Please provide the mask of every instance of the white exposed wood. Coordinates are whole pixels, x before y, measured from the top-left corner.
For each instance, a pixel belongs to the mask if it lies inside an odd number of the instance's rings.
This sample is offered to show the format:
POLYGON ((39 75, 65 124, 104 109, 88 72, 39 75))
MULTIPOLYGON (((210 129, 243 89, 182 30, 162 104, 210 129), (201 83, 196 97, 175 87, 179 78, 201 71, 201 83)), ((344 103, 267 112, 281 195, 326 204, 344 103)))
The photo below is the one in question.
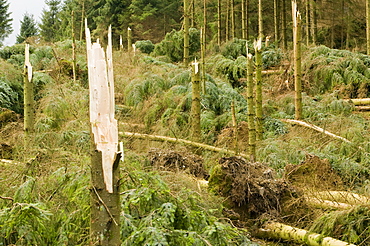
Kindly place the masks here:
POLYGON ((310 193, 309 196, 321 199, 329 200, 337 202, 346 203, 352 205, 365 205, 370 203, 370 198, 366 196, 344 191, 321 191, 323 192, 318 192, 310 193))
POLYGON ((29 44, 26 44, 25 47, 25 65, 27 69, 28 79, 29 83, 30 81, 31 83, 33 74, 32 70, 32 66, 30 62, 30 61, 29 44))
POLYGON ((351 103, 352 103, 357 106, 370 105, 370 98, 360 98, 356 99, 347 99, 343 100, 351 103))
POLYGON ((107 58, 105 55, 104 50, 99 43, 91 43, 90 33, 86 25, 86 32, 88 65, 89 81, 90 103, 90 121, 95 144, 97 150, 102 152, 102 165, 105 185, 108 192, 113 194, 113 164, 117 154, 118 140, 118 131, 117 122, 114 118, 114 86, 113 73, 112 50, 111 28, 109 28, 107 53, 106 51, 107 58))

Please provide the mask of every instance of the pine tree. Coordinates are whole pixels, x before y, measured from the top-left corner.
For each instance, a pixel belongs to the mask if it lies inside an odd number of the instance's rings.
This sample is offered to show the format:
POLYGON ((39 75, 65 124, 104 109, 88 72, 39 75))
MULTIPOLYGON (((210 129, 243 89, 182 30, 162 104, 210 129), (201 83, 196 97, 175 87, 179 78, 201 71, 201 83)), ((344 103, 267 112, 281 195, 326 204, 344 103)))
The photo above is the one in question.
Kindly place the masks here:
POLYGON ((13 30, 11 24, 12 18, 10 18, 9 5, 9 3, 7 3, 7 0, 0 0, 0 45, 1 47, 2 42, 13 30))
POLYGON ((60 9, 60 0, 50 0, 45 2, 47 3, 49 9, 47 10, 44 9, 42 13, 42 23, 39 25, 40 29, 40 33, 42 37, 43 37, 45 41, 54 41, 58 40, 58 34, 60 31, 60 26, 61 22, 59 17, 60 9))
POLYGON ((17 35, 16 42, 18 43, 22 43, 29 37, 36 36, 38 32, 37 28, 36 23, 32 14, 25 13, 21 22, 20 33, 21 34, 17 35))

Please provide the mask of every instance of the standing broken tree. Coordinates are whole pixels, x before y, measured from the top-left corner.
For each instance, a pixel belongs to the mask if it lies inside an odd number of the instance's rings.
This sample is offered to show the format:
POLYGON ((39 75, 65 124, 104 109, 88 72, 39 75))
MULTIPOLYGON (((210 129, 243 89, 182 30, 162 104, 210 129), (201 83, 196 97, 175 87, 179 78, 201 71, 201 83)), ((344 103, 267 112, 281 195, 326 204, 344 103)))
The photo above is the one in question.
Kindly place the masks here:
POLYGON ((91 44, 90 32, 86 24, 86 37, 89 81, 90 101, 90 119, 93 150, 92 149, 91 168, 91 215, 90 236, 92 245, 120 245, 120 223, 119 219, 120 213, 119 190, 119 170, 118 166, 121 154, 117 152, 118 144, 118 133, 117 122, 114 116, 114 86, 113 73, 111 28, 109 28, 108 35, 108 45, 106 55, 99 43, 95 43, 91 44))

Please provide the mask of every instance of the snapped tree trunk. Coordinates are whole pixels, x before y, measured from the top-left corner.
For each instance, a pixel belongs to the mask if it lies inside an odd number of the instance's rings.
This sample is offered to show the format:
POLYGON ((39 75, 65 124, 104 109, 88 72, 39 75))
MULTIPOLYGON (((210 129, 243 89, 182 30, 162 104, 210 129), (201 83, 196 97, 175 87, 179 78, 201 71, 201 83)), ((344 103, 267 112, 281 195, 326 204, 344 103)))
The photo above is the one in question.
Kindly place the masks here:
POLYGON ((201 79, 200 78, 199 64, 196 60, 192 65, 192 94, 191 115, 191 127, 192 131, 191 132, 192 140, 195 141, 199 141, 201 137, 200 120, 200 83, 201 79))
POLYGON ((262 101, 262 38, 259 38, 255 43, 254 45, 255 49, 255 62, 256 72, 255 76, 256 80, 256 97, 255 95, 256 103, 256 139, 259 141, 263 139, 263 122, 262 101))
POLYGON ((293 0, 292 3, 293 26, 293 34, 294 56, 294 70, 295 92, 295 119, 298 120, 302 119, 302 84, 301 79, 302 81, 301 62, 301 16, 297 8, 297 5, 296 0, 293 0))
POLYGON ((184 0, 183 5, 184 3, 184 55, 183 60, 185 68, 186 67, 188 67, 189 63, 189 3, 188 1, 190 0, 184 0))
POLYGON ((76 46, 75 33, 74 16, 74 12, 73 10, 71 14, 72 30, 72 62, 73 68, 72 66, 73 74, 73 78, 74 84, 76 81, 76 70, 77 66, 76 59, 76 46))
POLYGON ((127 30, 127 51, 130 53, 132 50, 132 31, 130 27, 128 27, 127 30))
POLYGON ((108 45, 106 55, 103 49, 98 42, 91 44, 90 32, 86 25, 86 37, 88 70, 90 101, 90 121, 92 140, 91 175, 91 186, 90 190, 91 208, 90 231, 91 245, 109 245, 114 246, 121 245, 120 236, 120 221, 119 170, 118 166, 121 154, 117 152, 118 144, 118 131, 117 122, 114 118, 115 107, 114 102, 114 84, 113 75, 112 44, 111 27, 109 27, 108 36, 108 45))
POLYGON ((247 105, 248 115, 247 113, 248 121, 248 143, 250 159, 253 161, 256 160, 256 140, 255 119, 255 113, 254 92, 253 71, 253 59, 252 55, 248 53, 247 56, 247 105))
POLYGON ((32 80, 33 76, 32 66, 29 59, 29 44, 25 44, 25 55, 24 76, 24 129, 26 136, 33 132, 34 130, 34 120, 35 116, 34 101, 34 88, 32 80))

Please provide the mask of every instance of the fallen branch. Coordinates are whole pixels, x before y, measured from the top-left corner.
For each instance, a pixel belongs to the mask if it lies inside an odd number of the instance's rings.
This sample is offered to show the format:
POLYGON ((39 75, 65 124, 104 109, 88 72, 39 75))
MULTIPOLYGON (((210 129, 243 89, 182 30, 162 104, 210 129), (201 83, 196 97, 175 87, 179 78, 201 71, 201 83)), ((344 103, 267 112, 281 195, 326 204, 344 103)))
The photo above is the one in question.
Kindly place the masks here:
POLYGON ((351 204, 334 201, 328 200, 326 200, 310 196, 305 196, 306 203, 312 206, 320 208, 326 208, 345 209, 349 209, 353 207, 353 205, 351 204))
POLYGON ((10 197, 6 197, 0 196, 0 199, 9 200, 14 201, 14 199, 10 197))
MULTIPOLYGON (((224 153, 227 154, 236 155, 236 152, 234 151, 205 144, 191 141, 182 139, 168 137, 164 136, 154 135, 135 133, 129 132, 120 132, 119 135, 123 135, 125 136, 132 137, 140 139, 146 139, 156 141, 166 142, 177 143, 182 143, 191 146, 211 151, 224 153)), ((238 155, 247 159, 249 159, 249 156, 245 154, 241 153, 238 154, 238 155)))
POLYGON ((289 226, 284 224, 272 222, 265 224, 264 228, 259 229, 257 236, 263 238, 280 239, 297 242, 298 243, 303 243, 310 246, 355 246, 355 245, 329 237, 325 237, 320 234, 310 232, 306 230, 301 229, 289 226))
POLYGON ((370 106, 355 106, 355 109, 359 111, 370 111, 370 106))
POLYGON ((309 128, 316 131, 327 135, 331 137, 342 141, 348 143, 352 144, 352 142, 347 139, 343 137, 339 136, 327 131, 324 129, 312 124, 302 121, 298 120, 286 119, 281 119, 282 122, 290 123, 291 124, 296 124, 305 127, 309 128))

